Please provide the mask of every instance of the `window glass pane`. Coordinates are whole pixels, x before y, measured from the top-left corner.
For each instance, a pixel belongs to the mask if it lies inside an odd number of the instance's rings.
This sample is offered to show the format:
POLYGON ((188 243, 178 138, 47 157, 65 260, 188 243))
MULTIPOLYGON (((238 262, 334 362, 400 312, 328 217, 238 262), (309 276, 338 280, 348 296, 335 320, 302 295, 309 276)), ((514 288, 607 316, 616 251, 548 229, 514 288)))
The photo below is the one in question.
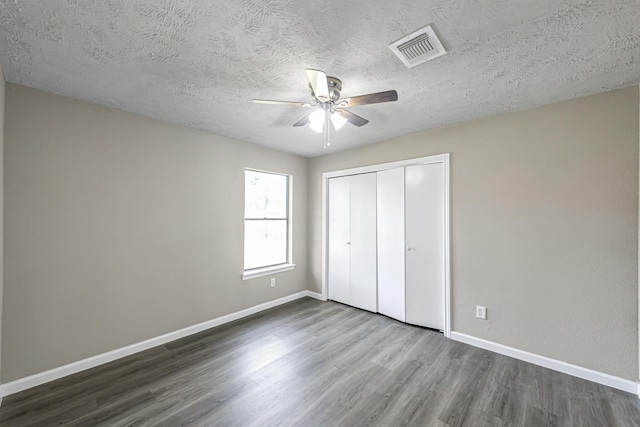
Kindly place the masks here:
POLYGON ((245 170, 245 218, 287 218, 287 194, 288 178, 286 175, 282 175, 245 170))
POLYGON ((287 220, 245 220, 244 247, 244 270, 255 268, 286 263, 287 261, 287 220))

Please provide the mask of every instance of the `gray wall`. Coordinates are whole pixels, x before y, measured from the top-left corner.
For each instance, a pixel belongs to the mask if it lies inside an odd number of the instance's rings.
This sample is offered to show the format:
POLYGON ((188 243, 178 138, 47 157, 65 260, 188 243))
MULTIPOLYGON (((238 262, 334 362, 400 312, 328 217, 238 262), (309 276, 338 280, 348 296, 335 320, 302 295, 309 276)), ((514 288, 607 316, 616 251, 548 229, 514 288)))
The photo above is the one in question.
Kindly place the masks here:
POLYGON ((254 145, 73 100, 8 83, 6 94, 6 183, 5 300, 2 371, 4 383, 298 292, 306 289, 307 159, 258 147, 254 145), (278 274, 276 288, 269 287, 269 276, 242 282, 243 258, 244 167, 293 174, 293 260, 297 265, 295 270, 278 274))
POLYGON ((321 291, 321 176, 323 172, 449 152, 451 156, 451 213, 452 323, 455 331, 632 380, 638 379, 638 90, 638 86, 402 137, 377 144, 311 159, 309 173, 309 286, 312 291, 321 291), (488 321, 475 319, 475 305, 488 307, 488 321))
POLYGON ((7 382, 303 290, 320 291, 321 172, 447 152, 452 153, 451 191, 453 330, 629 379, 638 379, 638 193, 639 95, 638 86, 506 115, 407 136, 353 150, 308 160, 217 136, 9 84, 6 93, 5 163, 6 209, 2 382, 7 382), (242 172, 245 166, 294 174, 294 271, 278 274, 278 286, 270 289, 267 277, 242 282, 242 172), (488 306, 488 321, 474 318, 475 304, 488 306))

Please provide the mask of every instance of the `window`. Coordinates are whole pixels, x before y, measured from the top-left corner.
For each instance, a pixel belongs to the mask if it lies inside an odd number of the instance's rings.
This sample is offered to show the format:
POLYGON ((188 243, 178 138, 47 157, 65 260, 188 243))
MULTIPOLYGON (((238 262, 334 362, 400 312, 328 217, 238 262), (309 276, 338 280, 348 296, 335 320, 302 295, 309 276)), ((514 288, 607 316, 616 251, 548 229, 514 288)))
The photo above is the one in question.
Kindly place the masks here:
POLYGON ((244 228, 244 279, 261 275, 293 268, 290 263, 290 197, 290 176, 282 174, 251 170, 247 169, 245 173, 245 205, 244 228))

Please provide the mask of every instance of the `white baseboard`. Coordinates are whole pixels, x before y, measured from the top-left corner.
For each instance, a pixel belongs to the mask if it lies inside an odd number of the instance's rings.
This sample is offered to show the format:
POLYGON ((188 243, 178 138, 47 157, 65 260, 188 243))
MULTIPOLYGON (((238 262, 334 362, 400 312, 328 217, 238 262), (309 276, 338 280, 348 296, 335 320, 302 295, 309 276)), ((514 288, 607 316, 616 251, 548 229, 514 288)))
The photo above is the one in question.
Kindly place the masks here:
POLYGON ((297 293, 239 311, 153 338, 75 362, 0 385, 0 403, 2 397, 17 393, 24 390, 110 362, 148 349, 192 335, 214 327, 240 319, 251 315, 307 296, 317 298, 318 293, 307 291, 302 291, 297 293))
POLYGON ((328 299, 322 295, 324 294, 310 291, 306 291, 308 296, 312 298, 317 299, 322 301, 326 301, 328 299))
POLYGON ((636 382, 593 370, 564 362, 535 354, 465 334, 452 331, 450 339, 481 348, 550 369, 617 389, 638 395, 640 398, 640 384, 636 382))

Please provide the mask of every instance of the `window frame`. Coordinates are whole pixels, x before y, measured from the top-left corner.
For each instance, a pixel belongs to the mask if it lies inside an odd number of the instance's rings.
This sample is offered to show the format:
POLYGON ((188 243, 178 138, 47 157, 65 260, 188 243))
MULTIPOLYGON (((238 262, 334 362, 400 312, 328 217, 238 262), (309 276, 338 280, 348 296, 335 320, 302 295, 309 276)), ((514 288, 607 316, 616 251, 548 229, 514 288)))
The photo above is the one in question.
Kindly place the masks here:
POLYGON ((244 204, 243 223, 243 270, 242 279, 244 280, 294 269, 295 265, 292 261, 292 235, 293 225, 292 198, 293 176, 286 173, 270 171, 252 168, 244 168, 243 195, 244 204), (286 248, 285 261, 281 263, 255 267, 247 269, 244 265, 244 257, 246 254, 246 225, 247 221, 285 221, 286 225, 286 248), (286 179, 286 218, 254 218, 246 216, 246 209, 247 205, 246 194, 247 172, 254 172, 273 175, 284 176, 286 179))

